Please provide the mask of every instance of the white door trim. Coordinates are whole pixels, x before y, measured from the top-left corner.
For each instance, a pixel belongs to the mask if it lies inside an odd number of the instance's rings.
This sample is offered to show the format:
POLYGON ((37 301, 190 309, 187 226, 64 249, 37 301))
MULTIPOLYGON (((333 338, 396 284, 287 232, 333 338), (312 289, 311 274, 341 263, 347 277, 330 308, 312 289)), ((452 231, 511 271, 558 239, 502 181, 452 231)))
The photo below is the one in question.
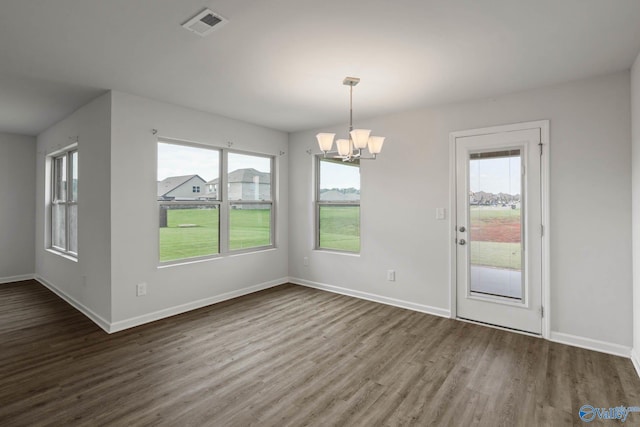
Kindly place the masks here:
POLYGON ((542 338, 550 339, 551 312, 550 288, 550 210, 549 183, 550 179, 549 168, 550 120, 536 121, 451 132, 449 136, 449 152, 450 170, 449 185, 450 189, 449 242, 449 281, 450 293, 449 306, 451 318, 457 318, 456 300, 457 296, 456 251, 456 220, 457 216, 456 203, 456 152, 455 148, 456 139, 463 137, 533 129, 540 129, 541 142, 543 147, 543 152, 541 158, 541 193, 542 217, 544 232, 542 239, 542 298, 544 310, 544 315, 542 321, 542 338))

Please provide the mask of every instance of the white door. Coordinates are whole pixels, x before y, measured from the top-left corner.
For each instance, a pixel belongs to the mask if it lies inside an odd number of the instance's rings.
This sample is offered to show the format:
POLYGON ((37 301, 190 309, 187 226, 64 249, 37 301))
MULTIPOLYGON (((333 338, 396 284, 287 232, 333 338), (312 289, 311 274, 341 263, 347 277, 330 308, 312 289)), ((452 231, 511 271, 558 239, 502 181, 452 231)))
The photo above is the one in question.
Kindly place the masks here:
POLYGON ((456 305, 457 317, 537 334, 542 333, 542 225, 541 192, 541 129, 528 129, 455 138, 456 166, 456 305))

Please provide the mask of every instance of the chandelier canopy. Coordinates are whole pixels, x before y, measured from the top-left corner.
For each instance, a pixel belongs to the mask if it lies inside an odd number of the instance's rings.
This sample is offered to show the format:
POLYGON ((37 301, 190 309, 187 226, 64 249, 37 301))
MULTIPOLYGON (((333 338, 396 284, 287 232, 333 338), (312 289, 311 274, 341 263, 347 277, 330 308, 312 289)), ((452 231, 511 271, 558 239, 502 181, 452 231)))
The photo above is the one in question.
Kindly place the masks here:
POLYGON ((318 133, 316 136, 320 149, 323 153, 325 158, 338 158, 344 161, 351 162, 362 159, 376 159, 377 155, 381 152, 385 137, 377 136, 370 136, 371 130, 365 129, 353 129, 353 110, 352 105, 353 91, 353 87, 359 83, 360 79, 355 77, 345 77, 343 84, 350 87, 350 98, 349 105, 350 109, 349 128, 349 139, 336 139, 336 145, 337 151, 332 151, 335 133, 318 133), (363 151, 366 147, 371 157, 363 157, 363 151))

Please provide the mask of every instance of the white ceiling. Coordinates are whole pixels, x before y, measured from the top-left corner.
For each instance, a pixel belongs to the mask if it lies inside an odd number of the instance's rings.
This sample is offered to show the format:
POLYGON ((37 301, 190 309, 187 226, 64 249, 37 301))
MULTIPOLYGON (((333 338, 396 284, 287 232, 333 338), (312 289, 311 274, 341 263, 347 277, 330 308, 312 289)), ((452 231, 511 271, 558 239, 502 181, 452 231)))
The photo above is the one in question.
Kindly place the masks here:
POLYGON ((348 88, 341 84, 346 75, 360 77, 362 81, 354 90, 354 120, 414 108, 502 94, 629 68, 640 49, 640 0, 190 0, 2 0, 0 4, 0 131, 36 134, 106 89, 115 89, 288 131, 294 131, 348 121, 348 88), (206 38, 197 37, 179 25, 206 6, 229 19, 229 23, 206 38))

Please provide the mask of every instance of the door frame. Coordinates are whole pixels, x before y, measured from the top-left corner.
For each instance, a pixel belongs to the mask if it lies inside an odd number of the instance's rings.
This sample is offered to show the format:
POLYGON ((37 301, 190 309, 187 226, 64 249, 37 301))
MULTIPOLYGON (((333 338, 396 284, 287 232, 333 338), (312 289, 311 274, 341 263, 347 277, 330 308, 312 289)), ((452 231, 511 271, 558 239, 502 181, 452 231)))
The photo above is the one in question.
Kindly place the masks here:
POLYGON ((541 181, 541 210, 543 233, 541 245, 542 251, 541 257, 542 267, 541 281, 542 279, 541 299, 543 307, 542 328, 542 338, 550 339, 551 310, 550 291, 550 199, 549 195, 550 175, 549 164, 550 124, 549 120, 534 121, 451 132, 449 136, 450 178, 449 176, 450 198, 449 233, 449 276, 450 298, 449 302, 450 318, 457 319, 457 260, 456 227, 457 213, 456 194, 457 188, 456 165, 456 138, 524 130, 539 129, 542 146, 541 167, 540 177, 541 181))

